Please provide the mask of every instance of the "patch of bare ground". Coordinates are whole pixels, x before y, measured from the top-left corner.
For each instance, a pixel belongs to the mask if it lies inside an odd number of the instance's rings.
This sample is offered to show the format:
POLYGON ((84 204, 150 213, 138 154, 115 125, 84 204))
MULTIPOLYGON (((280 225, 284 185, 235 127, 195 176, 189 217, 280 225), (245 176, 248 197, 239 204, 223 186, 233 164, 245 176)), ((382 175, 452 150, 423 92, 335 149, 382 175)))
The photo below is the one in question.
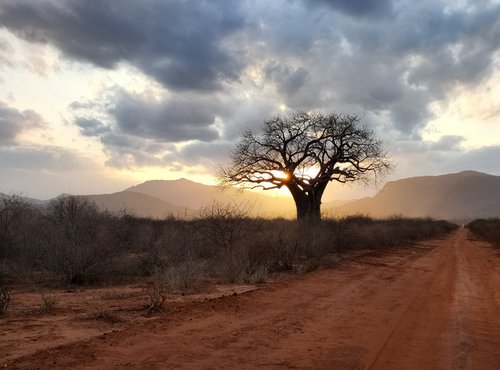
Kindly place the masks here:
MULTIPOLYGON (((350 254, 335 268, 321 270, 266 285, 257 290, 195 303, 179 302, 176 310, 169 311, 154 318, 118 323, 118 330, 97 321, 94 326, 64 316, 65 309, 54 316, 67 321, 60 328, 68 331, 67 339, 36 347, 28 334, 16 341, 8 341, 3 334, 0 349, 9 368, 70 369, 94 368, 99 369, 170 369, 218 369, 227 368, 252 369, 500 369, 500 258, 488 244, 471 240, 467 229, 460 229, 444 239, 424 242, 415 246, 388 251, 350 254), (93 334, 78 337, 78 325, 85 325, 88 334, 94 328, 93 334)), ((28 325, 25 319, 15 322, 15 318, 7 318, 2 324, 2 334, 10 324, 11 330, 28 325)), ((60 335, 57 331, 45 330, 43 338, 60 335)))
MULTIPOLYGON (((137 325, 158 319, 160 315, 148 313, 149 298, 144 287, 140 284, 115 287, 53 290, 54 289, 36 290, 16 286, 11 293, 11 308, 5 316, 0 317, 0 363, 1 367, 13 360, 63 346, 74 344, 94 339, 113 332, 126 330, 137 325)), ((215 299, 226 295, 237 294, 256 289, 256 286, 246 285, 214 285, 205 291, 186 294, 169 294, 164 305, 165 311, 170 314, 182 310, 184 306, 215 299)))

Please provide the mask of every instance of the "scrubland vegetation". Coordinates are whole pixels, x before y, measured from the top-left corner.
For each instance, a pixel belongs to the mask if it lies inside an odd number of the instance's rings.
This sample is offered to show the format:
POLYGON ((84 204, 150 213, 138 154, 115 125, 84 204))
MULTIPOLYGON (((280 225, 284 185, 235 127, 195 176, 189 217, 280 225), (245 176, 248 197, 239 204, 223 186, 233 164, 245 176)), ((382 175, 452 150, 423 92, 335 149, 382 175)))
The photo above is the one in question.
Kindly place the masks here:
POLYGON ((170 217, 160 220, 141 218, 128 214, 114 215, 101 211, 92 203, 81 197, 60 197, 43 207, 37 207, 27 203, 20 197, 4 197, 0 201, 0 306, 7 309, 9 302, 9 284, 16 283, 58 286, 98 284, 107 285, 142 281, 149 287, 147 292, 151 299, 150 311, 161 308, 166 293, 197 289, 210 282, 257 283, 279 274, 306 271, 316 268, 325 261, 345 251, 356 249, 377 249, 395 247, 450 232, 456 226, 445 221, 395 218, 376 220, 363 216, 353 216, 340 219, 328 218, 314 224, 283 219, 250 219, 247 207, 219 205, 215 203, 201 211, 199 217, 188 220, 181 220, 170 217))
POLYGON ((466 226, 469 228, 473 234, 480 238, 496 245, 500 247, 500 219, 496 218, 489 219, 478 219, 471 222, 466 226))

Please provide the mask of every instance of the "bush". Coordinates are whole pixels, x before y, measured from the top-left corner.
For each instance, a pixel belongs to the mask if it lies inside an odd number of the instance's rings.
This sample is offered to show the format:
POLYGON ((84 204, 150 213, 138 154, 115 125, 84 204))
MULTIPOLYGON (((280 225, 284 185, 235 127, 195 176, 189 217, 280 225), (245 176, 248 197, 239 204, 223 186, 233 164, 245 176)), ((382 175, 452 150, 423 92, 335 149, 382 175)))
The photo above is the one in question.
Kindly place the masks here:
POLYGON ((35 212, 34 208, 18 195, 12 195, 8 196, 0 193, 0 258, 7 258, 15 256, 27 243, 32 230, 30 230, 31 223, 35 212))
POLYGON ((148 287, 144 288, 144 291, 148 297, 149 301, 145 308, 148 314, 156 312, 164 312, 164 304, 167 298, 167 293, 168 289, 165 283, 164 277, 160 272, 154 275, 150 284, 148 287))
POLYGON ((393 217, 386 219, 378 220, 369 218, 365 216, 353 216, 335 220, 329 220, 330 227, 334 229, 335 238, 340 241, 339 245, 339 251, 351 249, 373 249, 388 248, 400 245, 406 245, 416 241, 440 236, 450 232, 458 227, 456 225, 446 221, 437 221, 430 219, 393 217))
POLYGON ((203 261, 198 261, 191 257, 184 260, 176 264, 173 264, 166 268, 162 273, 165 284, 170 291, 185 291, 189 289, 194 288, 200 284, 204 273, 205 265, 203 261))
POLYGON ((466 226, 473 234, 482 239, 492 243, 496 245, 500 245, 500 219, 494 218, 490 219, 478 219, 471 222, 466 226))
POLYGON ((4 315, 6 313, 10 303, 10 290, 7 284, 7 279, 6 274, 1 271, 0 272, 0 315, 4 315))
POLYGON ((112 230, 108 225, 111 220, 110 216, 98 210, 97 206, 85 198, 70 196, 66 196, 58 198, 50 203, 47 217, 49 222, 46 232, 47 248, 44 264, 46 269, 62 284, 82 284, 99 280, 108 268, 107 262, 110 257, 113 240, 112 230))

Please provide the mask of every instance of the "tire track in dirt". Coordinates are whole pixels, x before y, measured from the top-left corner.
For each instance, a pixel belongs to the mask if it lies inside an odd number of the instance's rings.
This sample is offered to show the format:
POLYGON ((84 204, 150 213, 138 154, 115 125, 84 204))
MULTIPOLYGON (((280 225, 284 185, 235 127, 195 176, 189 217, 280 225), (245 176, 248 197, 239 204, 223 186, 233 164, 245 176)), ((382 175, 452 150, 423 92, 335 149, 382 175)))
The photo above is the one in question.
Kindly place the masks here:
POLYGON ((318 271, 269 285, 260 290, 190 306, 181 312, 166 314, 153 322, 132 326, 123 331, 108 334, 99 338, 63 346, 20 358, 9 364, 9 368, 32 369, 88 369, 165 369, 170 368, 195 369, 365 369, 500 369, 500 316, 499 307, 500 257, 486 244, 469 240, 468 230, 461 229, 444 239, 425 242, 417 246, 383 252, 373 252, 345 259, 337 268, 318 271))
MULTIPOLYGON (((428 286, 414 301, 406 312, 376 359, 370 368, 379 369, 500 369, 500 354, 498 350, 500 343, 499 273, 491 259, 495 254, 491 247, 485 248, 485 244, 470 240, 469 232, 465 229, 461 229, 440 246, 440 255, 433 278, 429 281, 428 286)), ((497 265, 500 260, 495 257, 497 265)))

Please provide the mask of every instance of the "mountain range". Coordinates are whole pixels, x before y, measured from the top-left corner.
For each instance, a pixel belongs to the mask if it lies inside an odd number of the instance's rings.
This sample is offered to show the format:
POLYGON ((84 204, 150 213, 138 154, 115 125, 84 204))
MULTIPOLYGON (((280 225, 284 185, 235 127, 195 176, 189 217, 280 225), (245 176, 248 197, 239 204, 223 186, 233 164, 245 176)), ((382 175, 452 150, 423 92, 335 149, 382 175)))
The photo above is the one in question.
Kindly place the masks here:
MULTIPOLYGON (((326 213, 341 216, 360 213, 376 217, 386 217, 394 215, 413 217, 428 217, 458 221, 464 221, 477 218, 500 217, 500 177, 473 171, 464 171, 457 173, 435 176, 414 177, 388 182, 375 196, 351 201, 341 201, 325 202, 322 209, 326 213)), ((139 216, 159 218, 171 215, 179 217, 189 217, 198 215, 204 208, 209 207, 214 201, 220 204, 228 204, 249 212, 253 216, 276 217, 294 217, 295 207, 291 197, 273 197, 264 192, 259 193, 251 191, 231 188, 223 190, 216 186, 200 184, 186 179, 158 180, 148 181, 112 194, 81 195, 93 201, 101 208, 114 212, 127 211, 139 216)), ((41 204, 48 202, 29 198, 29 202, 41 204)))
POLYGON ((411 217, 429 217, 443 219, 465 221, 477 218, 500 217, 500 177, 474 171, 465 171, 457 173, 435 176, 429 176, 415 177, 389 182, 374 196, 357 200, 335 208, 335 213, 343 215, 357 213, 369 214, 374 217, 385 217, 393 215, 401 215, 411 217))

